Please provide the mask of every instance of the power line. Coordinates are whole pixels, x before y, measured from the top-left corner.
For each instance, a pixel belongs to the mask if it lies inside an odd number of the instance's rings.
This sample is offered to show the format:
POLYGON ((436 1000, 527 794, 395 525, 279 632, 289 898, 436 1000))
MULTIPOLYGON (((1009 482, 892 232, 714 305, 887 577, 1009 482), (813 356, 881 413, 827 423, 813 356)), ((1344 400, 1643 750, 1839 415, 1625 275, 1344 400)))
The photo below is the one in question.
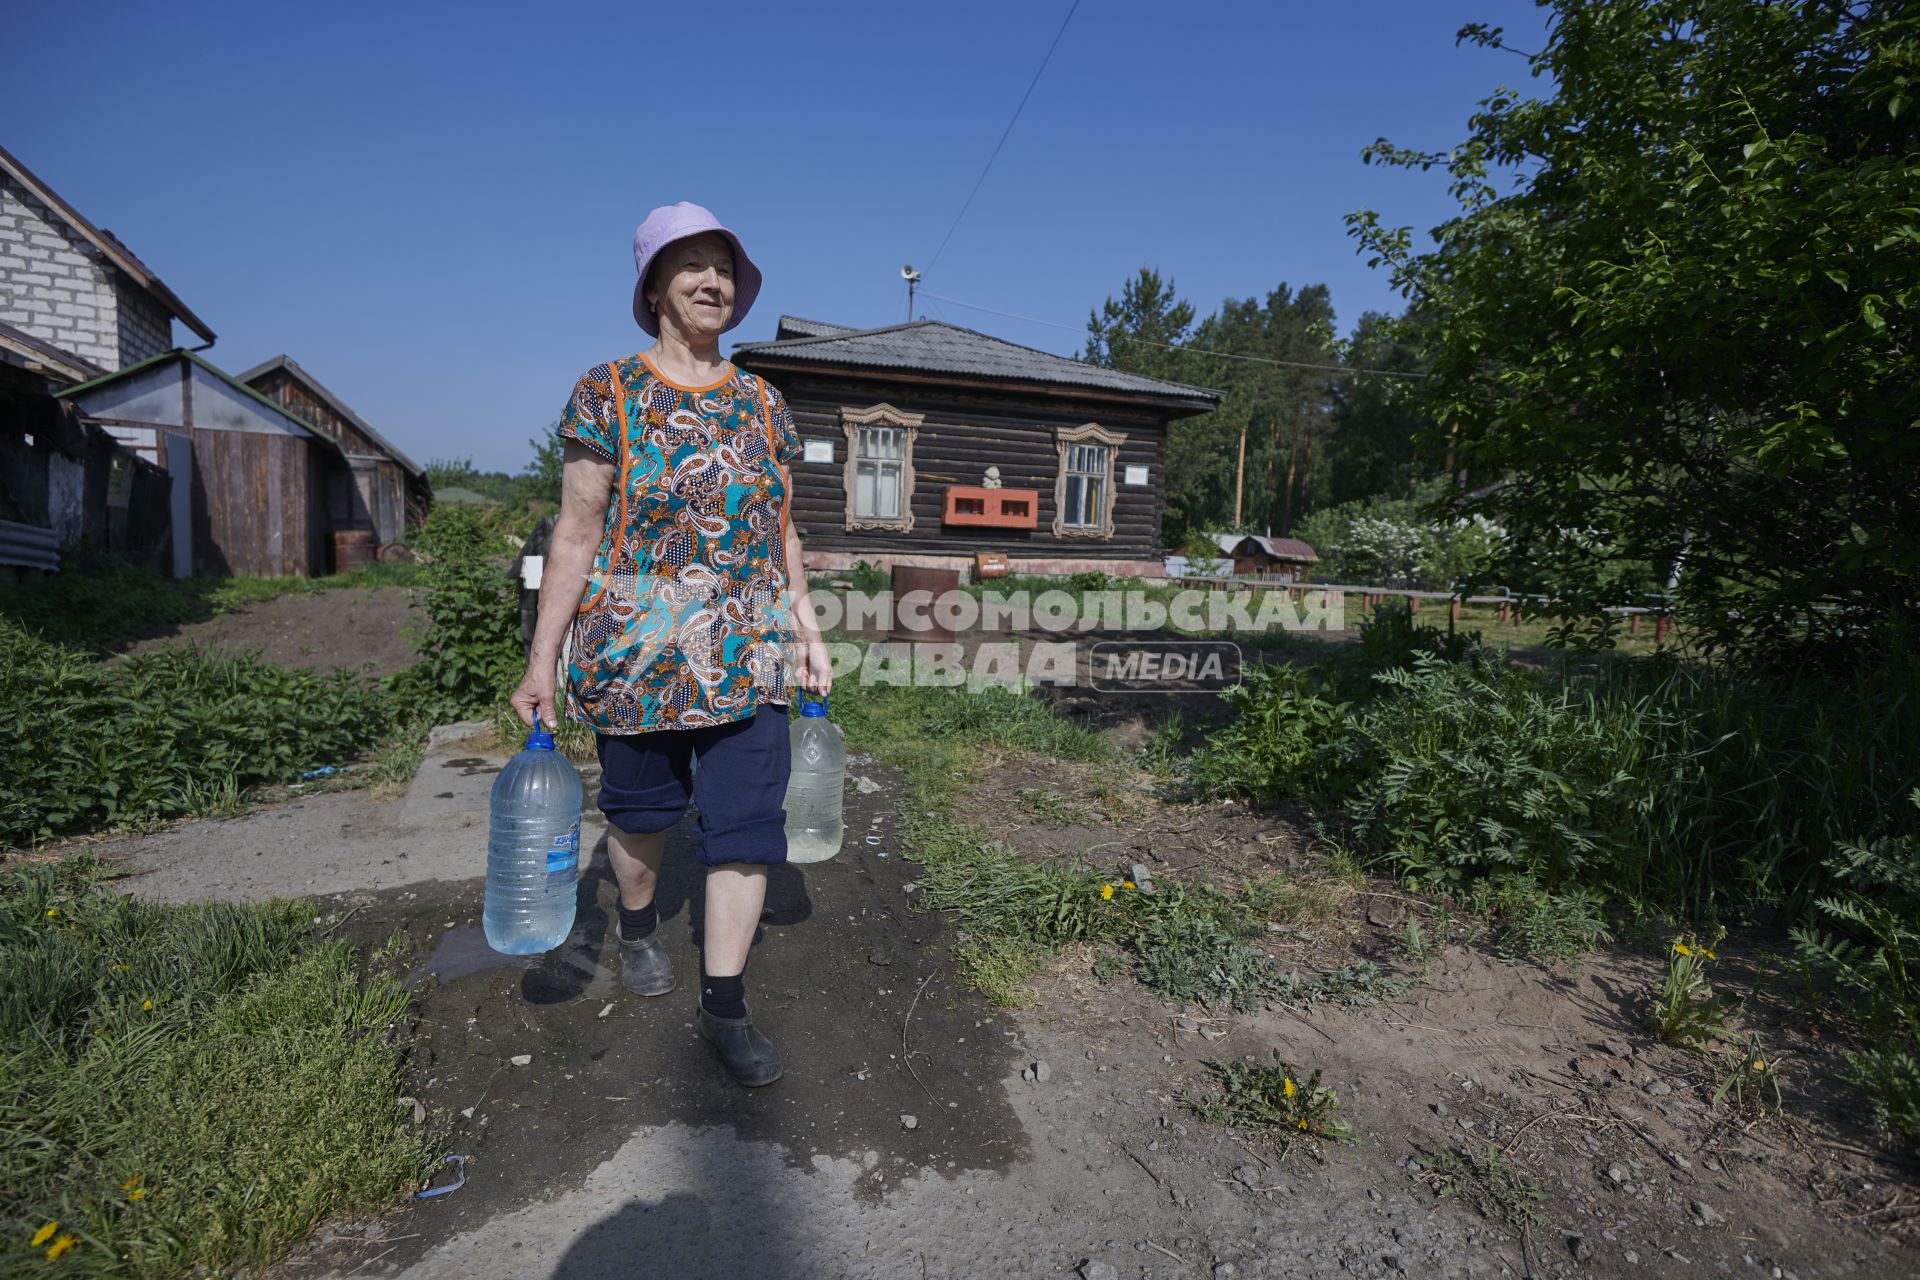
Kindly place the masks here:
POLYGON ((1034 89, 1037 85, 1078 7, 1080 0, 1074 0, 1068 12, 986 164, 932 259, 928 263, 927 271, 936 265, 992 167, 1034 89))
MULTIPOLYGON (((1231 360, 1277 366, 1351 374, 1362 374, 1424 381, 1432 375, 1416 372, 1378 369, 1295 361, 1233 353, 1187 345, 1173 344, 1127 335, 1125 340, 1159 347, 1167 350, 1209 355, 1231 360)), ((1084 331, 1079 327, 1017 314, 966 302, 922 289, 919 295, 975 311, 1034 324, 1077 332, 1084 331)))

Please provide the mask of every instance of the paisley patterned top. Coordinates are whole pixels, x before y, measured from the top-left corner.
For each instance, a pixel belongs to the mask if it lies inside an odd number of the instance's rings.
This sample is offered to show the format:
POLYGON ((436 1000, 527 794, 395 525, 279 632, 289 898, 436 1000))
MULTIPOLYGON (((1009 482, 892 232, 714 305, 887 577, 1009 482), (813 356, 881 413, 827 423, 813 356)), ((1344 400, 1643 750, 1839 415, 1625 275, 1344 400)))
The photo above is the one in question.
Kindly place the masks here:
POLYGON ((753 715, 759 702, 786 703, 786 653, 790 640, 784 540, 788 487, 785 465, 802 451, 790 410, 780 393, 756 376, 736 369, 708 387, 684 387, 666 380, 642 354, 592 368, 580 379, 562 416, 559 432, 621 467, 604 530, 569 637, 567 696, 568 715, 607 735, 721 724, 753 715))

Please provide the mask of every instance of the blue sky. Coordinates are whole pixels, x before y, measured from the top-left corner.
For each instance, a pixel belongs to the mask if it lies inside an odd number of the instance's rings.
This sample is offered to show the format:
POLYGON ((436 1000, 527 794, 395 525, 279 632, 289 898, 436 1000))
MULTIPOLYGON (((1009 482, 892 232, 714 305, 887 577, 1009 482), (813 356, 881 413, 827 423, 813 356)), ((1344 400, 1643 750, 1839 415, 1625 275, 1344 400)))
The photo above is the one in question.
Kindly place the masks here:
MULTIPOLYGON (((417 459, 471 457, 483 468, 517 469, 585 367, 646 345, 629 315, 632 228, 651 206, 684 198, 708 205, 742 236, 768 283, 734 340, 769 338, 781 311, 857 326, 904 320, 903 262, 926 267, 1065 15, 1068 2, 761 4, 34 5, 10 17, 10 73, 0 80, 6 146, 88 216, 118 234, 221 335, 209 358, 232 372, 286 351, 417 459)), ((1520 58, 1453 44, 1462 22, 1496 22, 1522 47, 1536 47, 1545 18, 1529 0, 1381 0, 1365 5, 1084 0, 981 192, 922 287, 944 297, 1075 327, 1142 264, 1159 267, 1200 310, 1287 284, 1328 283, 1343 331, 1365 310, 1398 310, 1384 277, 1355 256, 1341 217, 1360 206, 1423 230, 1447 215, 1444 178, 1361 166, 1358 150, 1382 134, 1404 145, 1443 147, 1460 139, 1473 104, 1501 83, 1530 88, 1520 58)), ((924 299, 919 313, 1069 355, 1081 334, 924 299)))

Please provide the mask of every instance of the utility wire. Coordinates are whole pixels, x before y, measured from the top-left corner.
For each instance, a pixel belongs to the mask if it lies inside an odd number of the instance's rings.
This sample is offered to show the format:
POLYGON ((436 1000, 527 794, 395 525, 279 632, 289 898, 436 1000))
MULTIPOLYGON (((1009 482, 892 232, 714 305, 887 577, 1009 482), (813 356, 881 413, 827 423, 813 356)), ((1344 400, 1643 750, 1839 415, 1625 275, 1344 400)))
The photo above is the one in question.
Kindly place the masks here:
POLYGON ((1053 40, 981 173, 937 250, 928 264, 928 272, 936 264, 985 180, 1034 89, 1037 85, 1078 7, 1081 0, 1074 0, 1068 12, 1053 40))
MULTIPOLYGON (((1245 362, 1322 371, 1424 380, 1432 376, 1425 373, 1324 364, 1238 354, 1188 345, 1172 344, 1127 335, 1124 340, 1163 348, 1167 350, 1196 353, 1245 362)), ((985 313, 1034 324, 1077 332, 1083 331, 1078 327, 973 304, 921 289, 918 296, 985 313)))

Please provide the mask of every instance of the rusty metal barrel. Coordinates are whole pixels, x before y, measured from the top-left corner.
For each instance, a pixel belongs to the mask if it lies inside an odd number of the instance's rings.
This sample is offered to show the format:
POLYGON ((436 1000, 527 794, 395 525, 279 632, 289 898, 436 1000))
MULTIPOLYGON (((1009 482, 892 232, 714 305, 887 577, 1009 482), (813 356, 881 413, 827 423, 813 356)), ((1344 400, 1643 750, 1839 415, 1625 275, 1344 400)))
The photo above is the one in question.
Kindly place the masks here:
POLYGON ((946 643, 954 640, 952 632, 937 620, 935 606, 945 593, 959 588, 959 571, 954 569, 919 567, 895 564, 891 572, 893 624, 889 639, 896 643, 931 642, 946 643), (914 591, 928 592, 928 599, 908 603, 905 598, 914 591))
POLYGON ((377 552, 377 540, 373 529, 335 529, 333 536, 335 572, 343 572, 356 567, 374 563, 377 552))

